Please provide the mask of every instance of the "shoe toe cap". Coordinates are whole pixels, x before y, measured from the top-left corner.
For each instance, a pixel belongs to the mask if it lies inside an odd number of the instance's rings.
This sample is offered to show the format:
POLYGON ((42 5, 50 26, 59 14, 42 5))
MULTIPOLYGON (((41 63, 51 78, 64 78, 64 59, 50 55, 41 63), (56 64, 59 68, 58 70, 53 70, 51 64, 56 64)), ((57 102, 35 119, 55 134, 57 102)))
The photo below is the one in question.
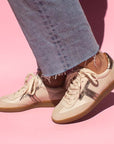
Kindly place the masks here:
POLYGON ((92 104, 93 103, 87 102, 89 103, 81 103, 80 105, 80 102, 77 102, 74 106, 70 107, 69 108, 64 106, 60 103, 56 106, 52 114, 52 120, 56 123, 66 123, 71 122, 80 118, 92 104))

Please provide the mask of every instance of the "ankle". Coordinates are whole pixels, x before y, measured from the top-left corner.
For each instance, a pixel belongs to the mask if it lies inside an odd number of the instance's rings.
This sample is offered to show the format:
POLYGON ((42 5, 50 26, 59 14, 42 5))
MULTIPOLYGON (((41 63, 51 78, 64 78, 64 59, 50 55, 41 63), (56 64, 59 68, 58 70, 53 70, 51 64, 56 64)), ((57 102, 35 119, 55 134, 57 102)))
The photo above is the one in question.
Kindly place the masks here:
POLYGON ((85 62, 87 64, 83 67, 88 68, 98 74, 99 74, 105 71, 107 68, 108 63, 107 58, 105 54, 101 52, 98 52, 95 56, 89 59, 85 62))
POLYGON ((64 85, 66 77, 66 75, 58 75, 60 76, 56 75, 58 76, 54 76, 46 78, 47 77, 42 77, 42 80, 45 85, 52 88, 62 87, 64 85))
POLYGON ((65 73, 58 75, 47 77, 46 77, 42 75, 42 72, 39 68, 37 72, 37 73, 40 77, 42 80, 45 86, 46 85, 48 87, 54 88, 61 87, 64 85, 66 78, 66 73, 65 73))

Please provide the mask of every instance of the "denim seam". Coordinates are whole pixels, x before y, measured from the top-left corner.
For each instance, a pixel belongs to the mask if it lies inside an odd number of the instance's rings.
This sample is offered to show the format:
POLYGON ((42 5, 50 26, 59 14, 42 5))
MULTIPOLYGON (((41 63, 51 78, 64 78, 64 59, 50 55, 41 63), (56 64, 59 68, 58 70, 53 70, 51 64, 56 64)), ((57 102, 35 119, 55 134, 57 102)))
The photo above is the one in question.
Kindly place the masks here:
POLYGON ((64 70, 65 71, 68 69, 69 65, 69 64, 65 62, 68 62, 67 57, 64 53, 64 49, 63 45, 65 46, 65 42, 64 45, 63 42, 62 42, 60 37, 58 35, 55 28, 54 29, 54 24, 53 24, 51 19, 50 18, 46 13, 47 10, 44 5, 43 1, 36 1, 34 0, 34 3, 37 4, 38 8, 38 10, 36 10, 40 13, 40 17, 41 17, 43 21, 42 21, 45 27, 48 31, 48 35, 49 37, 52 41, 52 42, 55 46, 57 53, 60 58, 61 63, 63 64, 64 70))

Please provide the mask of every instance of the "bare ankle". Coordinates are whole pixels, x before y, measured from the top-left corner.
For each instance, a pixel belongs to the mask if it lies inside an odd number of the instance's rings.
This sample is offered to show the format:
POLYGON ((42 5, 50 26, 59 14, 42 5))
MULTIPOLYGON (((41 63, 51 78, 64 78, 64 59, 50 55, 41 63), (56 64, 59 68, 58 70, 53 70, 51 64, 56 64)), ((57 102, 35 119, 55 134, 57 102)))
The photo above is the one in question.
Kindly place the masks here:
POLYGON ((86 63, 85 67, 88 68, 93 71, 99 74, 100 73, 104 72, 106 70, 108 63, 107 58, 105 54, 101 52, 98 52, 95 56, 86 61, 86 63))

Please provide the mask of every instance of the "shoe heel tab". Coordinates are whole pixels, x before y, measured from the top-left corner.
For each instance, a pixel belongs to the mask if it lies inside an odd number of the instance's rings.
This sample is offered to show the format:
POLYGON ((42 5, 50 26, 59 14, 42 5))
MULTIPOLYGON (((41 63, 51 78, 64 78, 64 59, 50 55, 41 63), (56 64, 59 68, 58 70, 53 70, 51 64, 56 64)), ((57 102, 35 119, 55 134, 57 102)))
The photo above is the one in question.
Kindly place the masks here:
POLYGON ((108 59, 108 69, 112 69, 114 61, 113 60, 111 57, 111 55, 110 57, 108 53, 105 53, 105 54, 108 59))

